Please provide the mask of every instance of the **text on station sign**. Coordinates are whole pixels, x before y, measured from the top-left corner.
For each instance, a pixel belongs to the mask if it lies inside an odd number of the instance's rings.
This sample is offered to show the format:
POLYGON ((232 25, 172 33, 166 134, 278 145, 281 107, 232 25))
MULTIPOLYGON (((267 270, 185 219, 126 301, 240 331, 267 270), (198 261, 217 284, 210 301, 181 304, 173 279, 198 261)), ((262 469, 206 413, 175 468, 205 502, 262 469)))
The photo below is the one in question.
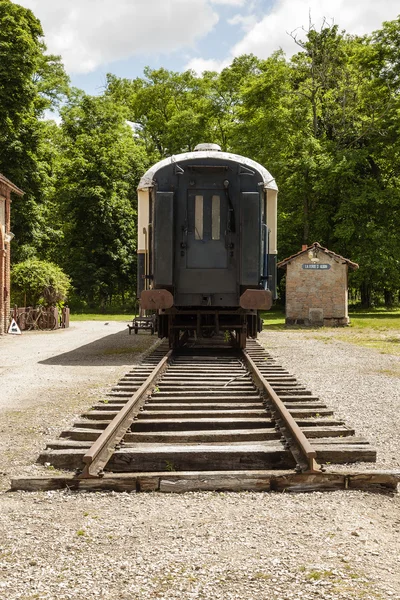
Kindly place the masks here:
POLYGON ((320 270, 329 270, 331 267, 331 265, 329 264, 309 263, 305 263, 307 264, 303 264, 302 267, 303 269, 320 270))

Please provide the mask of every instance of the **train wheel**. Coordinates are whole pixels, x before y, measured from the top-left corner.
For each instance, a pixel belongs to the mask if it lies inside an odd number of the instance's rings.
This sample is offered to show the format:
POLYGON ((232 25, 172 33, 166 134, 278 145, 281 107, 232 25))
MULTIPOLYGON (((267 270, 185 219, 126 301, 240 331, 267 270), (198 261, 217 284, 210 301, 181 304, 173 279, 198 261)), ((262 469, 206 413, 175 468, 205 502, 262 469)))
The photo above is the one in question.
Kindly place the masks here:
POLYGON ((175 349, 179 348, 180 342, 180 331, 178 330, 174 330, 173 335, 173 348, 175 349))
POLYGON ((239 348, 240 348, 240 340, 241 330, 239 329, 235 329, 234 334, 235 334, 233 338, 233 345, 239 348))

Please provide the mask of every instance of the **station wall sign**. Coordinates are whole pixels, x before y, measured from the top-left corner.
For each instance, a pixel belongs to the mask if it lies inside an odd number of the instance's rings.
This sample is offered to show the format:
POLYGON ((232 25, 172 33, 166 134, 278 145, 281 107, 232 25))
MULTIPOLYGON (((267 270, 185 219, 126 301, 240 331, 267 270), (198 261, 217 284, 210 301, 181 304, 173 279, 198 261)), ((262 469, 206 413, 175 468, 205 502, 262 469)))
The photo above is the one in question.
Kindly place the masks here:
POLYGON ((329 264, 309 263, 305 263, 307 264, 303 264, 302 267, 303 269, 312 270, 329 270, 331 267, 331 265, 329 264))

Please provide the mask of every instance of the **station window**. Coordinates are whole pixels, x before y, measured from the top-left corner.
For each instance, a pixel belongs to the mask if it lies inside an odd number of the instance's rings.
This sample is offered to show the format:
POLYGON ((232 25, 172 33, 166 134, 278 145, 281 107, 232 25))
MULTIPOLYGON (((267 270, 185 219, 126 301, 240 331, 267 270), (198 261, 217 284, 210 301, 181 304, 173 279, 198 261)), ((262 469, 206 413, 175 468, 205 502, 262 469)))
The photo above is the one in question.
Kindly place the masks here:
POLYGON ((196 195, 195 198, 195 240, 203 240, 203 195, 196 195))
POLYGON ((212 240, 219 240, 220 238, 220 195, 213 195, 212 198, 212 240))
POLYGON ((0 225, 5 227, 5 199, 1 197, 0 198, 0 225))

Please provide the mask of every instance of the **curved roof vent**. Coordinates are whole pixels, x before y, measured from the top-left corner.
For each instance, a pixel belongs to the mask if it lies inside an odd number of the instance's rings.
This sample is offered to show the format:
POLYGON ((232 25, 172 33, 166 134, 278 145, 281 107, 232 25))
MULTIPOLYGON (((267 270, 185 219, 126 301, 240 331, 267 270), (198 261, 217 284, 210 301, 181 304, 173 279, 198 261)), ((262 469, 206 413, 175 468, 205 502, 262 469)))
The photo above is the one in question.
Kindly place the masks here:
POLYGON ((195 152, 200 151, 221 151, 221 147, 217 144, 209 143, 202 143, 195 146, 194 150, 195 152))

